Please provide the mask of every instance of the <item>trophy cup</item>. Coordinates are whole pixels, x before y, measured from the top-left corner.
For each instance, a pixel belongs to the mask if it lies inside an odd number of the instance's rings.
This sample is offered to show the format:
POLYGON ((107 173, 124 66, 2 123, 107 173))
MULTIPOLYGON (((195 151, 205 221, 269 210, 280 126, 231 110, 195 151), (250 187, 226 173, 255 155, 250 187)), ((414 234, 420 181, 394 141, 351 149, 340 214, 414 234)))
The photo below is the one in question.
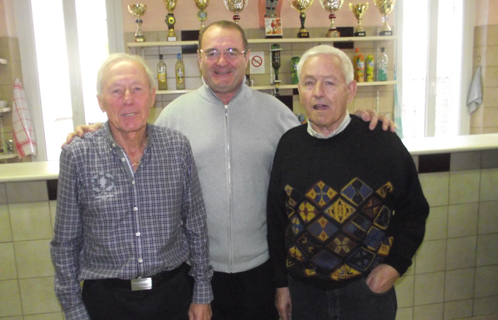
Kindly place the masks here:
POLYGON ((209 0, 194 0, 197 6, 200 10, 198 11, 197 16, 198 19, 201 23, 201 28, 200 26, 201 31, 205 26, 204 23, 207 18, 207 13, 205 10, 209 2, 209 0))
POLYGON ((164 3, 168 12, 165 21, 168 27, 169 32, 168 30, 167 39, 169 41, 175 41, 177 40, 176 35, 174 30, 175 18, 173 12, 176 7, 177 1, 178 0, 163 0, 164 3))
POLYGON ((237 25, 240 18, 239 12, 243 11, 247 6, 248 2, 248 0, 224 0, 225 7, 231 12, 235 14, 233 16, 233 20, 237 25))
POLYGON ((396 0, 373 0, 374 5, 375 5, 383 16, 382 21, 383 19, 383 27, 380 33, 378 33, 382 36, 390 36, 393 34, 391 29, 389 25, 388 24, 388 16, 392 11, 396 2, 396 0))
POLYGON ((274 70, 274 81, 273 81, 275 88, 275 96, 279 96, 279 87, 281 80, 279 80, 278 73, 279 69, 281 65, 281 59, 280 55, 281 53, 280 51, 282 50, 279 44, 273 44, 272 43, 270 53, 271 51, 271 56, 272 66, 274 70))
POLYGON ((324 9, 330 12, 329 17, 330 21, 331 19, 331 24, 328 31, 326 35, 326 37, 340 37, 340 33, 336 28, 334 24, 334 20, 336 16, 334 12, 339 10, 342 6, 344 0, 320 0, 320 3, 324 9))
POLYGON ((353 13, 358 21, 358 25, 354 34, 354 36, 362 36, 362 37, 366 36, 366 33, 364 29, 361 24, 361 21, 369 6, 369 5, 368 1, 366 4, 360 4, 354 5, 350 3, 349 6, 350 9, 353 13))
POLYGON ((298 34, 298 38, 309 38, 309 32, 305 29, 305 25, 304 27, 306 17, 305 12, 312 4, 314 0, 289 0, 291 7, 300 13, 301 27, 298 34))
POLYGON ((135 23, 137 24, 137 28, 135 34, 135 42, 145 42, 146 40, 144 35, 141 30, 142 21, 141 17, 145 14, 147 10, 147 6, 144 4, 139 4, 134 4, 128 5, 128 9, 131 14, 136 17, 135 23))

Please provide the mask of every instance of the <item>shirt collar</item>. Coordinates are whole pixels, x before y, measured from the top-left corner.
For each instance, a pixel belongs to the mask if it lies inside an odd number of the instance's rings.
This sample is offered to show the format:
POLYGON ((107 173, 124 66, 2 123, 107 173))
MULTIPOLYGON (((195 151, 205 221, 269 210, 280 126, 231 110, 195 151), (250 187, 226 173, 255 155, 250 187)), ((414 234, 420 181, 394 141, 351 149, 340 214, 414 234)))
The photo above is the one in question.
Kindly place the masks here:
POLYGON ((343 120, 339 127, 333 132, 326 136, 316 131, 312 128, 311 123, 312 122, 308 121, 307 132, 313 137, 320 139, 328 139, 340 133, 347 127, 351 120, 351 119, 350 115, 348 111, 346 111, 346 115, 343 120))

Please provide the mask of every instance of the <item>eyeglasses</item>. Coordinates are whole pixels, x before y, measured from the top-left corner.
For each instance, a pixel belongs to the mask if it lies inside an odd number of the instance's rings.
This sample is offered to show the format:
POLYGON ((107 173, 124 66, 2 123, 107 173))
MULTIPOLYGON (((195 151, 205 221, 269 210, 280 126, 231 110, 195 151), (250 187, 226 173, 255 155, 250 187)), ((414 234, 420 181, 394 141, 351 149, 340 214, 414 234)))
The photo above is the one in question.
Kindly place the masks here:
MULTIPOLYGON (((205 51, 201 49, 199 49, 199 53, 200 51, 208 61, 217 61, 220 57, 221 53, 219 50, 215 49, 210 49, 205 51)), ((241 52, 238 49, 230 48, 226 50, 223 53, 225 60, 232 61, 234 60, 247 51, 245 50, 241 52)))

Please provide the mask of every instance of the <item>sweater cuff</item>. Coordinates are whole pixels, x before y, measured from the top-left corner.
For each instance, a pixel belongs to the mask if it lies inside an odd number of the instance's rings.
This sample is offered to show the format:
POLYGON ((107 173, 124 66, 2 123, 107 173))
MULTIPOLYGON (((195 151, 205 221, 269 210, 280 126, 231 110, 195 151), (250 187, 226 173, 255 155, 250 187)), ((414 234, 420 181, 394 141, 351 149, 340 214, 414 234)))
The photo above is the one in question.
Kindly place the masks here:
POLYGON ((394 255, 392 256, 388 256, 384 262, 382 263, 384 263, 391 266, 402 276, 412 264, 412 261, 402 257, 400 256, 394 255))

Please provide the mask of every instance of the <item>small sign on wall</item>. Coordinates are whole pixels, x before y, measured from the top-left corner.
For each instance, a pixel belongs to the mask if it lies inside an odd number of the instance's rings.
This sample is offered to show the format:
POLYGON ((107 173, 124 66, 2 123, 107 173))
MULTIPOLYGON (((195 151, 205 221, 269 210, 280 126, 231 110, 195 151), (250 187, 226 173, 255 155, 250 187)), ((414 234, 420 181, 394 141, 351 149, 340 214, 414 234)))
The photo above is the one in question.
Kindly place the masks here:
POLYGON ((250 57, 249 64, 250 62, 250 74, 264 74, 265 70, 265 65, 264 52, 251 52, 250 57))

